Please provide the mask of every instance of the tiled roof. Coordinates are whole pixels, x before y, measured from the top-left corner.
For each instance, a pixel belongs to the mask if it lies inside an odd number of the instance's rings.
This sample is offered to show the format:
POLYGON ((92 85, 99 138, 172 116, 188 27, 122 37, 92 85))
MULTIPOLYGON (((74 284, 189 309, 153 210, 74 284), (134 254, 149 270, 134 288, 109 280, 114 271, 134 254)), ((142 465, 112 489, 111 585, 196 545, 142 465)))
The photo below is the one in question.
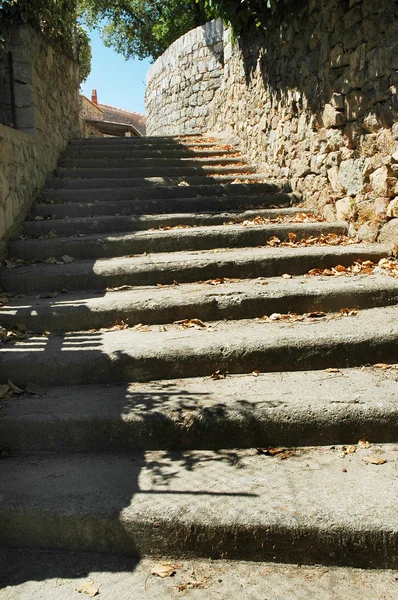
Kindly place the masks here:
POLYGON ((126 123, 134 125, 139 132, 143 135, 145 135, 146 129, 146 119, 144 115, 136 112, 129 111, 108 105, 100 103, 98 105, 104 112, 104 121, 110 121, 120 123, 126 123))

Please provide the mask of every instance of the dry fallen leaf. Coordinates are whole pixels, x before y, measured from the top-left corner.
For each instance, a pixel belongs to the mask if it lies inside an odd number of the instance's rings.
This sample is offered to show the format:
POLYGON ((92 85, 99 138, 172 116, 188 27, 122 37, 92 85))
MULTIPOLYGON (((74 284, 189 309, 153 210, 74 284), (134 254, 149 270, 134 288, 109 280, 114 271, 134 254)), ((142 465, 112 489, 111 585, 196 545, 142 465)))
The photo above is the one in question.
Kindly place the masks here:
POLYGON ((25 392, 24 391, 24 390, 15 385, 11 380, 8 380, 8 384, 9 388, 14 394, 19 395, 25 392))
POLYGON ((194 318, 192 319, 186 319, 175 321, 174 324, 180 325, 184 327, 184 328, 207 329, 207 328, 206 324, 201 321, 200 319, 194 318))
POLYGON ((293 278, 292 275, 286 273, 282 275, 282 278, 287 279, 291 279, 293 278))
POLYGON ((152 575, 157 576, 161 578, 166 578, 175 575, 178 565, 177 565, 170 563, 159 563, 154 566, 151 572, 152 575))
POLYGON ((72 257, 67 255, 65 255, 61 257, 61 259, 65 264, 70 263, 76 262, 74 261, 76 260, 72 257))
POLYGON ((343 456, 344 456, 348 454, 352 454, 356 452, 357 448, 355 445, 349 445, 345 446, 346 445, 342 446, 342 451, 343 456))
POLYGON ((10 395, 10 389, 9 385, 5 384, 1 384, 3 385, 0 385, 0 400, 6 398, 8 398, 10 395))
POLYGON ((270 447, 262 448, 257 448, 257 453, 269 456, 277 456, 282 460, 283 460, 290 457, 295 455, 295 451, 293 450, 289 450, 288 448, 284 447, 274 447, 268 446, 270 447))
POLYGON ((224 371, 218 370, 216 371, 209 377, 215 380, 224 379, 227 377, 228 373, 228 371, 224 371))
POLYGON ((358 442, 358 448, 362 449, 366 449, 370 447, 372 447, 371 446, 370 442, 365 439, 360 439, 358 442))
POLYGON ((354 308, 344 308, 340 309, 340 315, 343 316, 356 316, 358 313, 358 309, 354 308))
POLYGON ((326 371, 324 372, 331 373, 340 373, 340 369, 336 368, 328 368, 324 370, 326 371))
POLYGON ((97 587, 91 579, 89 579, 81 586, 76 590, 80 593, 82 593, 87 594, 90 598, 94 597, 100 593, 99 591, 99 587, 97 587))
POLYGON ((373 456, 367 456, 362 458, 362 461, 366 463, 367 464, 381 465, 386 463, 388 461, 385 459, 375 455, 373 456))

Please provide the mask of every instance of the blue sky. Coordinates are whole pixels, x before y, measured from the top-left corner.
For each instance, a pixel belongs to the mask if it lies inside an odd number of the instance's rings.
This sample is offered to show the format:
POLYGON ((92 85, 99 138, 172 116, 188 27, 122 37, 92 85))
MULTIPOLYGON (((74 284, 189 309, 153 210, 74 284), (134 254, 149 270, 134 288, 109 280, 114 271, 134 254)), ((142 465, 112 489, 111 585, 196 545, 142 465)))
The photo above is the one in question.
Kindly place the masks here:
POLYGON ((105 47, 97 31, 91 31, 90 34, 93 55, 92 62, 92 70, 88 79, 82 86, 82 93, 91 99, 91 89, 97 89, 99 103, 109 104, 124 109, 144 113, 145 109, 144 100, 146 73, 151 64, 148 59, 141 61, 131 59, 127 61, 113 50, 105 47))

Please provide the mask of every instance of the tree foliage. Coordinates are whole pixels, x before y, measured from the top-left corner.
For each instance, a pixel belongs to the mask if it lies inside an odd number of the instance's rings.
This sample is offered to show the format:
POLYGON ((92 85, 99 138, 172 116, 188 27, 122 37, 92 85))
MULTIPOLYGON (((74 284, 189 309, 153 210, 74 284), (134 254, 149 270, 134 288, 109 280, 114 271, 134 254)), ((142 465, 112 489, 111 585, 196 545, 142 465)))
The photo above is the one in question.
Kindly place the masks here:
POLYGON ((91 56, 88 41, 88 37, 81 25, 100 30, 105 44, 112 47, 126 58, 135 57, 141 59, 148 57, 155 59, 164 52, 171 43, 191 29, 203 24, 210 19, 220 17, 231 26, 236 37, 254 25, 258 27, 264 25, 270 14, 283 4, 294 0, 106 0, 0 0, 0 20, 11 22, 18 19, 30 23, 41 30, 48 38, 59 42, 69 49, 79 50, 82 78, 85 79, 89 73, 91 56))
POLYGON ((209 18, 216 18, 220 17, 231 26, 236 37, 248 30, 253 26, 260 27, 265 27, 269 17, 279 9, 284 4, 288 3, 290 0, 222 0, 217 2, 216 0, 197 0, 203 10, 209 18))
POLYGON ((78 6, 79 0, 0 0, 0 46, 5 44, 5 38, 1 31, 5 31, 11 25, 19 22, 28 23, 42 33, 51 43, 60 46, 68 54, 79 61, 81 81, 85 81, 90 72, 91 62, 91 50, 88 35, 78 21, 78 6))
POLYGON ((156 58, 165 51, 172 42, 191 29, 206 22, 207 16, 196 0, 121 0, 80 0, 79 4, 82 17, 89 27, 100 28, 105 45, 112 47, 127 58, 134 57, 141 59, 148 57, 156 58))

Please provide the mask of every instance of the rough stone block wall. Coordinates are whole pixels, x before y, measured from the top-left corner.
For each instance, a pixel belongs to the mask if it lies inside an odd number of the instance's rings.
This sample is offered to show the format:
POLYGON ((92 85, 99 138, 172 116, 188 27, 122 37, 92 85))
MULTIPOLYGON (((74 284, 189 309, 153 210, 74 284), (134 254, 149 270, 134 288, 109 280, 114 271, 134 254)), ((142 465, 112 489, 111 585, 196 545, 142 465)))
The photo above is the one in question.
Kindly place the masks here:
POLYGON ((71 139, 80 136, 79 111, 79 68, 76 62, 53 48, 37 33, 28 26, 24 25, 14 29, 11 34, 9 43, 14 59, 16 113, 17 117, 16 129, 0 125, 0 241, 0 255, 4 250, 6 240, 15 233, 21 220, 25 217, 32 202, 43 189, 46 177, 55 169, 60 154, 71 139))
POLYGON ((149 70, 147 78, 146 103, 147 119, 147 135, 160 135, 191 134, 200 133, 208 129, 208 122, 210 115, 210 104, 213 99, 215 92, 221 84, 223 76, 223 27, 221 21, 214 21, 203 26, 196 28, 174 42, 149 70))
POLYGON ((382 220, 398 211, 395 198, 398 194, 398 162, 392 156, 398 147, 398 4, 396 0, 309 0, 290 5, 290 10, 275 16, 264 35, 254 34, 232 46, 228 31, 224 32, 224 81, 211 106, 209 127, 238 135, 242 148, 270 179, 285 180, 311 204, 321 209, 326 218, 353 218, 361 228, 359 233, 365 239, 374 239, 382 220))
MULTIPOLYGON (((223 33, 224 66, 214 95, 209 105, 204 99, 207 89, 204 84, 211 78, 202 79, 200 93, 207 114, 201 130, 226 132, 238 139, 242 149, 268 178, 289 183, 293 190, 302 193, 308 204, 317 206, 328 219, 347 217, 356 222, 364 239, 373 239, 385 218, 398 217, 398 157, 394 154, 398 147, 398 0, 300 0, 282 3, 281 8, 270 20, 265 32, 254 31, 233 45, 228 30, 223 33)), ((193 114, 186 88, 181 95, 178 86, 167 104, 167 122, 176 124, 168 133, 184 133, 186 123, 193 114), (182 121, 179 104, 182 99, 185 107, 182 121)), ((162 104, 158 103, 158 111, 149 111, 149 130, 153 133, 161 132, 165 116, 162 104)), ((162 89, 168 89, 175 66, 161 80, 162 89)), ((184 50, 190 57, 189 63, 183 63, 183 55, 179 57, 180 71, 184 71, 196 55, 184 50)), ((149 77, 150 95, 161 94, 161 89, 149 77)), ((191 70, 184 76, 189 81, 191 70)), ((181 39, 180 48, 186 48, 181 39)))

